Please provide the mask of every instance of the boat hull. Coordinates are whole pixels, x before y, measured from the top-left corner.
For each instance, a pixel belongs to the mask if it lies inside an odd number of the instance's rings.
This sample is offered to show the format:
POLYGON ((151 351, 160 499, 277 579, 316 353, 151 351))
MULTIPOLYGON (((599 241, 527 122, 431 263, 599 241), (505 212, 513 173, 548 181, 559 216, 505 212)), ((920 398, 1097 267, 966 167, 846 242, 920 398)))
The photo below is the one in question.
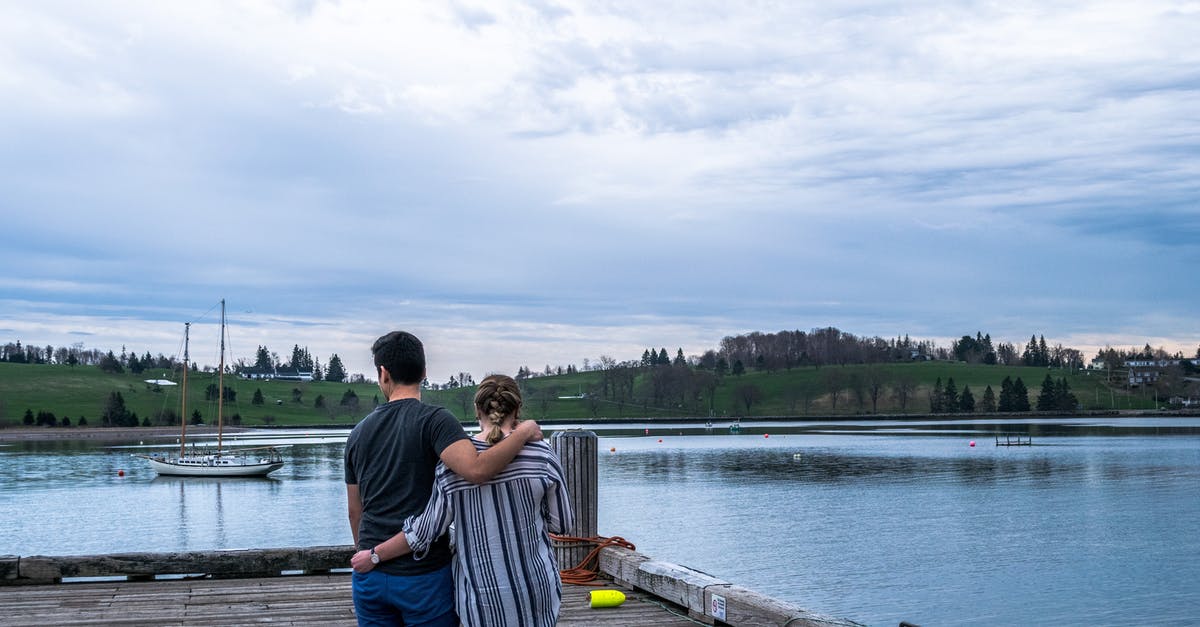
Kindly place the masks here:
POLYGON ((175 476, 210 477, 242 477, 265 476, 283 466, 285 462, 268 460, 250 461, 243 462, 239 460, 214 456, 207 456, 203 458, 185 458, 181 460, 147 457, 152 470, 160 475, 175 476))

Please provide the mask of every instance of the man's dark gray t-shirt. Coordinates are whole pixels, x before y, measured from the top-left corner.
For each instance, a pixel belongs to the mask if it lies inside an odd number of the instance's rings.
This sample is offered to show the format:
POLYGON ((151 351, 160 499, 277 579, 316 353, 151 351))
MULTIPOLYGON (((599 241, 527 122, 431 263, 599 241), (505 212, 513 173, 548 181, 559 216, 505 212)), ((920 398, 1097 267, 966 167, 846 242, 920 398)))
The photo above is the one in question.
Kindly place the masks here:
MULTIPOLYGON (((468 437, 458 420, 445 408, 425 404, 416 399, 403 399, 382 404, 356 425, 347 439, 345 454, 345 482, 349 485, 357 484, 362 504, 362 516, 359 528, 359 549, 368 549, 376 546, 401 531, 403 522, 408 516, 421 514, 431 496, 436 466, 443 450, 455 442, 468 437)), ((381 563, 377 568, 383 572, 398 575, 414 575, 427 573, 448 565, 451 560, 448 536, 444 535, 431 548, 428 555, 419 561, 412 559, 411 554, 381 563)))

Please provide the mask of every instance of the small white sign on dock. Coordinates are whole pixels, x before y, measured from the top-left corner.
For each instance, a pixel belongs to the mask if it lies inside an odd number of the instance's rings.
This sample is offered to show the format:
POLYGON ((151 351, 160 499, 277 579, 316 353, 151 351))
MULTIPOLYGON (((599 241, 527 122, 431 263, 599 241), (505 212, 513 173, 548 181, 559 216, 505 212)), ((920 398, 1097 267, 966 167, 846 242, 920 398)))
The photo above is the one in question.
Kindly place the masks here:
POLYGON ((710 609, 710 614, 712 617, 722 621, 726 620, 726 599, 722 596, 714 594, 711 596, 710 609))

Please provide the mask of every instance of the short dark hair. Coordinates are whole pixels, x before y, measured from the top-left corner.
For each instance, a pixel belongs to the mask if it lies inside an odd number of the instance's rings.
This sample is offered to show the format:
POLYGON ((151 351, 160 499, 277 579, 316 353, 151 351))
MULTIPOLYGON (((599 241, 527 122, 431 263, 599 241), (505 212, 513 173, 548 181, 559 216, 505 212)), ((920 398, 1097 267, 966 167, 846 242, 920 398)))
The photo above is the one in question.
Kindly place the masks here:
POLYGON ((377 372, 380 366, 386 368, 394 381, 403 385, 419 384, 425 376, 426 362, 422 342, 410 333, 402 331, 393 331, 377 339, 372 347, 372 351, 377 372))

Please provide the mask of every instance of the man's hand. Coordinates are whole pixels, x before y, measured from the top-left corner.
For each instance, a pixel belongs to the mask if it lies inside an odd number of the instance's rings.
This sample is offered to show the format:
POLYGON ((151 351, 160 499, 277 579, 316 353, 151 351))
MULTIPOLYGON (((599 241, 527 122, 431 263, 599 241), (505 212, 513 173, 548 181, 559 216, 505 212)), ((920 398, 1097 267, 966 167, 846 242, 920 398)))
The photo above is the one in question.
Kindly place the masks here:
POLYGON ((525 442, 539 441, 543 439, 543 435, 539 425, 534 420, 529 420, 520 422, 514 432, 525 442))
POLYGON ((351 564, 354 571, 360 573, 366 573, 371 571, 375 566, 371 560, 371 551, 366 549, 356 552, 351 559, 351 564))

